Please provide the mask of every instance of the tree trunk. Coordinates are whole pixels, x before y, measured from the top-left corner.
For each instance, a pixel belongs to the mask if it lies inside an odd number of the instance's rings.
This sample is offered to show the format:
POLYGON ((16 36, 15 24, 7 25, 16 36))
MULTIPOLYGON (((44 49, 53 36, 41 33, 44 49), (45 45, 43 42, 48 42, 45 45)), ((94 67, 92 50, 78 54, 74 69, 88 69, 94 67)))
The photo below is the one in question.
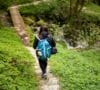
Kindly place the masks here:
POLYGON ((70 0, 70 12, 69 10, 70 14, 69 16, 71 17, 72 15, 73 10, 72 7, 73 2, 72 4, 73 0, 70 0))
POLYGON ((76 0, 74 3, 73 0, 70 0, 70 16, 78 16, 78 15, 81 11, 84 5, 86 0, 76 0))

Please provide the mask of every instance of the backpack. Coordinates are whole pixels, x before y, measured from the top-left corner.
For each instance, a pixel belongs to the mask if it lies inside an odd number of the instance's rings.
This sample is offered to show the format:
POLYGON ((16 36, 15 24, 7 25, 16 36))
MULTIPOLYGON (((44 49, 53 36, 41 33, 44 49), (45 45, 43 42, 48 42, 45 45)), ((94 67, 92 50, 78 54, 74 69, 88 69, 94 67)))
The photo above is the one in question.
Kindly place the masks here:
POLYGON ((36 50, 37 48, 38 58, 41 60, 47 60, 47 58, 50 58, 51 54, 51 48, 52 48, 47 40, 48 39, 42 39, 40 40, 39 40, 38 44, 36 50))

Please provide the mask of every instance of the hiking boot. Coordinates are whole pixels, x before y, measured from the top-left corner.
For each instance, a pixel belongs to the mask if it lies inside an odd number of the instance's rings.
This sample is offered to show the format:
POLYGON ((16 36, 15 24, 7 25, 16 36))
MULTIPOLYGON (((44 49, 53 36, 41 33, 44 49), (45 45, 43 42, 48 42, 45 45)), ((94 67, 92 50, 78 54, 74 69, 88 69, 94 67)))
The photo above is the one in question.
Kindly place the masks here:
POLYGON ((43 75, 42 73, 42 78, 45 79, 47 79, 47 74, 45 72, 43 75))

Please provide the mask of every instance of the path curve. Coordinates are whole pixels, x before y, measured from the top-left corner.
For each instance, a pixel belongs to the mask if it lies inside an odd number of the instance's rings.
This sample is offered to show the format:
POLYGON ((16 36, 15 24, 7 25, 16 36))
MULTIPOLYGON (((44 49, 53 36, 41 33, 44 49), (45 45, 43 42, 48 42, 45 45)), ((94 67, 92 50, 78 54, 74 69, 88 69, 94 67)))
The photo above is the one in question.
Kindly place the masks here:
MULTIPOLYGON (((14 25, 16 31, 22 40, 23 43, 35 59, 35 64, 34 68, 35 66, 35 71, 37 75, 37 77, 39 80, 39 90, 59 90, 60 86, 59 87, 59 82, 58 78, 55 77, 50 71, 50 66, 47 67, 47 71, 48 79, 46 80, 41 79, 41 72, 38 62, 37 58, 35 54, 35 50, 31 47, 27 47, 29 46, 29 39, 26 31, 25 30, 25 25, 23 20, 19 12, 18 8, 22 6, 25 6, 32 5, 28 3, 28 4, 21 5, 15 6, 10 7, 9 10, 11 15, 12 21, 14 25)), ((39 2, 31 3, 37 5, 40 1, 39 2)), ((48 0, 44 0, 42 1, 46 1, 48 0)))
POLYGON ((21 7, 26 6, 32 5, 36 5, 41 2, 43 2, 41 1, 47 2, 49 0, 44 0, 40 1, 37 1, 35 2, 24 4, 12 6, 7 9, 9 9, 12 20, 12 21, 14 25, 14 27, 16 31, 20 37, 24 45, 29 46, 29 39, 26 31, 25 30, 25 24, 22 17, 21 16, 21 15, 18 9, 21 7))
POLYGON ((29 44, 29 39, 27 34, 25 30, 25 25, 23 19, 20 14, 18 10, 17 6, 12 6, 14 7, 10 7, 9 9, 12 20, 14 27, 16 31, 20 37, 24 45, 28 46, 29 44))

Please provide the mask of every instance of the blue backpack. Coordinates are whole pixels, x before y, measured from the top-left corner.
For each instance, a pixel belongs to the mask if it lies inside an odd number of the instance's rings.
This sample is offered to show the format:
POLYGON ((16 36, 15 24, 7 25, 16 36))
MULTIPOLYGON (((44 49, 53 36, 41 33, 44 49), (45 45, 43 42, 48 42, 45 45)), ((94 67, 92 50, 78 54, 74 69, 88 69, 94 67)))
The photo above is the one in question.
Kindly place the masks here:
POLYGON ((47 60, 47 58, 50 58, 51 54, 51 48, 52 48, 47 40, 48 39, 43 39, 39 40, 36 50, 37 48, 38 52, 40 55, 38 55, 39 59, 42 60, 47 60))

